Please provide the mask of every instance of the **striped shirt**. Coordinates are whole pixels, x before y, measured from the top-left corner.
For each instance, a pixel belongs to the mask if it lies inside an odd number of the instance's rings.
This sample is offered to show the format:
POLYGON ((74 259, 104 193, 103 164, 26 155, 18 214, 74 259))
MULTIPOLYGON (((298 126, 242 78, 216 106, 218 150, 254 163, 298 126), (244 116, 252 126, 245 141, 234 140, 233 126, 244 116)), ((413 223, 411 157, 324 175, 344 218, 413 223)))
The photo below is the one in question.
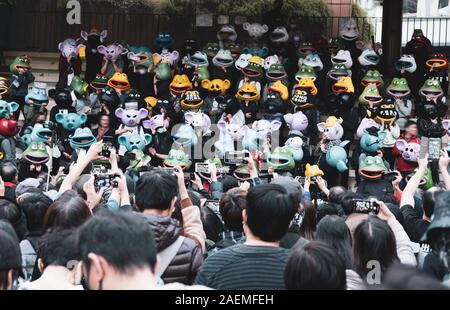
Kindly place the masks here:
POLYGON ((290 252, 288 249, 276 247, 256 246, 251 246, 244 244, 238 244, 220 251, 207 258, 200 270, 194 283, 216 289, 235 290, 268 290, 285 289, 284 280, 284 271, 290 252))

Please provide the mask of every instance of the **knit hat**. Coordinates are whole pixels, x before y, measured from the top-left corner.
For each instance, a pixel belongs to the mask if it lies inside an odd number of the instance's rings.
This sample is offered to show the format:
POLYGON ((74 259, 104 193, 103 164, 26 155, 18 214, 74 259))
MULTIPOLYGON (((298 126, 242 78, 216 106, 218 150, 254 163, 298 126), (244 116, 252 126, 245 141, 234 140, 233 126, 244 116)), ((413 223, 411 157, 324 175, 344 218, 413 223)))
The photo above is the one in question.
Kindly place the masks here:
POLYGON ((20 269, 22 265, 21 258, 20 248, 18 243, 13 241, 13 240, 5 231, 0 231, 0 270, 20 269))

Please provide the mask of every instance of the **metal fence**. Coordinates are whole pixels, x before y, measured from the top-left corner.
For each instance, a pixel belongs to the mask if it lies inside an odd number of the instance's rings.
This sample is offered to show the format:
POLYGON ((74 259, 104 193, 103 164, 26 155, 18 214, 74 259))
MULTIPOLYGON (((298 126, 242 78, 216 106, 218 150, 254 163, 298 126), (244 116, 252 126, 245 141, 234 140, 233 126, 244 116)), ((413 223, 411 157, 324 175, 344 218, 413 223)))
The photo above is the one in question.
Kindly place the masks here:
MULTIPOLYGON (((66 10, 58 10, 54 11, 27 11, 24 24, 26 37, 20 44, 12 42, 7 49, 21 49, 41 51, 56 51, 57 43, 69 37, 79 37, 80 30, 88 30, 93 27, 100 30, 107 29, 109 33, 108 41, 114 41, 123 40, 133 45, 153 46, 153 41, 157 33, 161 31, 170 32, 177 42, 184 42, 186 38, 195 37, 202 44, 211 41, 216 41, 216 33, 220 26, 218 16, 212 16, 212 26, 205 27, 197 26, 196 16, 177 16, 144 12, 140 13, 120 13, 82 12, 82 25, 70 25, 66 23, 66 10)), ((414 29, 421 28, 425 34, 435 46, 450 46, 450 17, 446 18, 403 18, 403 34, 402 43, 404 44, 410 39, 414 29)), ((287 21, 289 30, 295 23, 295 30, 305 37, 322 35, 327 38, 338 36, 340 24, 349 18, 343 17, 298 17, 294 20, 287 21)), ((368 41, 372 34, 377 42, 381 42, 382 28, 382 17, 365 17, 363 18, 356 18, 361 35, 361 39, 368 41)), ((243 41, 248 38, 242 28, 242 22, 246 21, 253 22, 263 22, 262 18, 256 17, 230 16, 229 24, 234 24, 238 34, 238 41, 243 41)))

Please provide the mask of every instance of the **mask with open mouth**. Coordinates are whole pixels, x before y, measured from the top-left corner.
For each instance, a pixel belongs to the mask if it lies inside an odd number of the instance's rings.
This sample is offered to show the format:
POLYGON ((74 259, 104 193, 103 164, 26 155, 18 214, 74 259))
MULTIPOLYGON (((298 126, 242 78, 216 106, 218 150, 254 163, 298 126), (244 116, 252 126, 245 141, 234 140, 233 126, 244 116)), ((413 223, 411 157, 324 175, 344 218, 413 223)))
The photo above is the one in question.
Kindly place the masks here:
POLYGON ((244 82, 236 94, 236 98, 239 100, 246 101, 258 101, 260 98, 260 88, 259 90, 256 83, 248 82, 244 82))
MULTIPOLYGON (((217 170, 217 177, 219 180, 222 174, 221 170, 223 167, 222 163, 220 159, 216 157, 208 159, 207 158, 204 162, 204 164, 213 164, 216 166, 217 170)), ((202 178, 209 181, 211 180, 211 174, 209 173, 202 172, 198 172, 198 175, 202 178)))
POLYGON ((236 41, 237 37, 237 33, 233 25, 223 25, 219 31, 217 32, 217 36, 218 40, 222 42, 225 41, 229 41, 233 42, 236 41))
POLYGON ((107 85, 110 87, 120 91, 127 91, 131 88, 128 78, 127 74, 118 72, 116 72, 109 80, 107 85))
POLYGON ((387 171, 385 164, 382 158, 378 156, 367 156, 366 154, 362 153, 359 158, 359 173, 362 178, 369 180, 380 180, 387 171))
POLYGON ((203 51, 205 51, 208 57, 209 58, 211 59, 216 55, 220 48, 219 44, 215 42, 209 42, 204 46, 203 51))
POLYGON ((449 65, 446 54, 442 52, 438 52, 440 53, 433 53, 430 57, 426 62, 426 65, 429 70, 440 70, 444 71, 448 70, 449 66, 449 65))
POLYGON ((272 93, 278 93, 283 101, 285 101, 289 98, 289 94, 287 86, 281 81, 280 82, 279 80, 275 82, 270 84, 268 88, 268 96, 272 93))
POLYGON ((33 87, 26 97, 25 98, 25 103, 26 103, 32 106, 39 107, 48 103, 49 99, 48 94, 47 96, 46 84, 41 83, 37 83, 35 82, 33 87))
POLYGON ((213 64, 218 67, 226 67, 224 68, 230 67, 234 64, 234 60, 232 56, 231 51, 227 49, 220 49, 217 54, 213 57, 213 64))
MULTIPOLYGON (((233 176, 237 179, 241 181, 246 181, 250 180, 251 176, 250 175, 250 170, 248 166, 249 165, 244 165, 237 167, 235 171, 233 172, 233 176)), ((255 161, 255 166, 257 162, 258 161, 255 161)), ((257 166, 256 169, 258 169, 257 166)))
POLYGON ((239 57, 242 51, 242 49, 240 45, 234 42, 228 44, 227 47, 230 51, 234 61, 236 61, 239 57))
POLYGON ((295 76, 295 79, 297 82, 304 78, 309 78, 313 80, 314 82, 317 78, 317 76, 314 70, 311 66, 309 66, 302 64, 304 65, 299 66, 299 69, 295 76))
POLYGON ((142 68, 144 72, 147 72, 152 69, 153 65, 153 55, 150 50, 149 48, 145 47, 132 46, 131 48, 130 46, 130 51, 127 56, 132 62, 134 66, 138 71, 142 68))
POLYGON ((384 84, 384 80, 383 82, 382 76, 378 70, 368 70, 365 75, 361 80, 361 85, 365 87, 369 84, 371 84, 371 83, 376 85, 376 87, 382 87, 384 84))
POLYGON ((332 86, 332 90, 335 94, 346 93, 354 93, 354 87, 352 81, 350 77, 342 77, 332 86))
POLYGON ((109 78, 107 75, 105 75, 98 73, 93 80, 90 85, 93 89, 97 90, 101 90, 105 88, 107 86, 109 78))
POLYGON ((339 34, 342 39, 346 41, 352 41, 356 40, 359 36, 360 35, 356 21, 354 18, 349 18, 344 22, 340 28, 339 34))
POLYGON ((176 74, 178 75, 175 75, 170 85, 169 86, 170 91, 172 95, 179 97, 185 92, 192 89, 193 87, 192 83, 190 81, 188 76, 184 74, 182 75, 176 74))
POLYGON ((351 77, 351 70, 347 69, 347 67, 343 64, 333 64, 331 69, 328 71, 327 76, 330 79, 336 81, 343 77, 351 77))
POLYGON ((49 127, 42 124, 36 123, 34 126, 32 131, 30 135, 31 139, 31 141, 40 142, 44 142, 49 140, 52 136, 52 131, 49 127))
POLYGON ((299 163, 303 158, 304 154, 303 149, 303 142, 302 138, 298 136, 294 136, 285 141, 284 149, 285 148, 292 152, 294 160, 299 163))
POLYGON ((314 97, 311 93, 311 90, 308 88, 304 89, 296 89, 290 99, 291 104, 297 109, 303 110, 310 109, 315 107, 315 102, 314 97))
POLYGON ((375 106, 379 105, 382 101, 383 99, 380 94, 378 89, 375 84, 368 84, 363 91, 359 98, 359 102, 361 105, 370 106, 375 106))
POLYGON ((242 68, 242 71, 245 76, 251 80, 259 80, 261 77, 263 73, 262 60, 260 57, 256 56, 252 56, 249 60, 249 62, 246 66, 242 68))
POLYGON ((361 66, 375 66, 379 63, 381 58, 380 57, 375 51, 371 45, 367 46, 367 44, 363 49, 360 56, 359 55, 358 60, 361 66))
POLYGON ((415 60, 414 55, 403 54, 395 63, 395 67, 397 71, 405 70, 406 72, 413 73, 416 71, 417 67, 416 61, 415 60))
POLYGON ((80 77, 78 76, 74 76, 70 84, 70 87, 74 92, 78 98, 82 97, 87 93, 89 85, 80 77))
POLYGON ((85 127, 87 128, 80 128, 76 129, 74 133, 69 139, 70 146, 75 150, 80 148, 85 149, 89 148, 92 144, 96 142, 96 139, 89 128, 85 127))
POLYGON ((46 163, 49 161, 49 157, 45 143, 41 142, 31 142, 31 143, 28 147, 24 152, 23 157, 28 163, 35 165, 41 165, 46 163))
POLYGON ((349 69, 352 67, 353 63, 353 61, 351 57, 350 51, 346 50, 339 50, 337 54, 333 57, 331 59, 332 63, 335 64, 341 64, 345 65, 346 68, 349 69))
POLYGON ((432 100, 432 99, 441 97, 443 95, 443 91, 440 84, 438 80, 431 79, 427 79, 422 86, 419 91, 420 95, 424 97, 428 100, 432 100))
POLYGON ((330 38, 330 39, 328 43, 328 50, 330 54, 331 55, 335 55, 339 52, 338 51, 344 48, 344 46, 341 38, 338 37, 330 38))
POLYGON ((189 156, 181 149, 171 149, 166 159, 164 160, 163 165, 166 167, 175 167, 179 166, 184 171, 189 169, 191 165, 192 162, 189 160, 189 156))
POLYGON ((278 147, 268 156, 267 161, 268 165, 274 169, 280 171, 287 171, 292 170, 295 166, 294 156, 291 150, 287 148, 283 147, 278 147))
POLYGON ((318 54, 310 54, 306 56, 303 61, 302 64, 305 65, 312 67, 316 72, 321 71, 323 68, 323 64, 318 54))
POLYGON ((396 78, 394 77, 392 81, 386 90, 388 94, 395 98, 399 98, 400 99, 408 96, 411 92, 411 91, 408 85, 406 78, 396 78))
POLYGON ((312 43, 307 41, 302 41, 297 49, 297 56, 300 58, 304 58, 308 55, 317 53, 317 51, 314 47, 312 43))
MULTIPOLYGON (((424 175, 420 181, 419 186, 421 189, 425 191, 429 189, 434 186, 433 182, 431 170, 427 168, 425 171, 424 175)), ((406 180, 408 183, 410 179, 418 172, 418 168, 415 169, 415 170, 406 176, 406 180)))
POLYGON ((199 66, 208 66, 209 64, 208 57, 206 53, 201 51, 196 51, 195 53, 190 56, 188 61, 189 65, 196 67, 199 66))
POLYGON ((200 96, 199 92, 190 90, 185 92, 180 100, 180 105, 183 110, 194 111, 198 111, 202 106, 204 101, 203 100, 200 96))
POLYGON ((303 78, 298 81, 298 82, 293 88, 295 94, 296 89, 297 90, 309 90, 312 96, 316 96, 318 91, 318 90, 313 80, 309 78, 303 78))
POLYGON ((29 56, 25 55, 20 55, 22 56, 17 56, 13 61, 10 66, 10 72, 13 74, 18 75, 19 73, 19 69, 21 69, 27 71, 32 69, 31 64, 31 59, 29 56))
POLYGON ((283 65, 281 64, 272 64, 269 68, 266 73, 266 76, 267 80, 272 81, 276 81, 283 80, 287 78, 287 74, 285 69, 283 65))
POLYGON ((392 125, 398 118, 398 113, 396 109, 395 108, 395 103, 393 99, 389 98, 387 99, 386 99, 384 103, 377 107, 374 112, 371 116, 377 123, 383 124, 388 124, 392 125))
POLYGON ((278 26, 280 27, 276 27, 270 35, 270 39, 272 42, 279 43, 287 42, 289 40, 289 36, 288 32, 284 26, 278 26))

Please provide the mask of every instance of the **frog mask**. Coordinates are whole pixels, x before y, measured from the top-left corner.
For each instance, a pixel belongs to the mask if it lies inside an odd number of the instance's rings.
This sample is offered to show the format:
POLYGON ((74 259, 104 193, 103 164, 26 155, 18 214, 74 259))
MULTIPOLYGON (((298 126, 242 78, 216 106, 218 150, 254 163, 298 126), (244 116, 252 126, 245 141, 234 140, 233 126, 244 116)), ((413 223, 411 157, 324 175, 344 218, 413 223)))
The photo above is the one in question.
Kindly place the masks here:
POLYGON ((123 125, 130 127, 134 127, 139 126, 139 125, 141 121, 142 120, 146 119, 148 115, 148 110, 144 108, 139 109, 141 110, 133 109, 127 109, 120 108, 116 109, 115 114, 117 118, 121 119, 123 125))
POLYGON ((206 53, 201 51, 196 51, 195 53, 190 56, 188 61, 189 65, 194 66, 192 67, 204 66, 208 66, 209 64, 208 57, 206 53))
POLYGON ((231 82, 227 79, 223 80, 219 79, 210 80, 206 79, 202 81, 202 88, 207 89, 210 94, 214 96, 225 95, 228 90, 231 86, 231 82))
POLYGON ((395 98, 399 98, 400 99, 408 96, 411 92, 411 91, 408 85, 406 78, 396 78, 394 77, 392 81, 386 90, 388 94, 395 98))
MULTIPOLYGON (((223 167, 222 163, 220 159, 216 157, 208 159, 207 158, 204 162, 204 164, 213 164, 216 166, 217 170, 217 175, 218 179, 221 175, 221 172, 223 167)), ((201 172, 197 173, 204 179, 210 181, 211 179, 211 174, 209 173, 201 172)))
POLYGON ((46 163, 49 161, 49 157, 45 143, 41 142, 31 142, 31 143, 28 147, 24 152, 23 157, 25 160, 31 164, 36 165, 41 165, 46 163))
POLYGON ((213 64, 218 67, 223 67, 225 68, 230 67, 233 65, 234 61, 230 50, 226 49, 220 49, 217 54, 213 57, 213 64))
POLYGON ((91 129, 87 127, 85 128, 77 128, 74 133, 69 139, 70 146, 75 150, 80 148, 85 149, 89 148, 92 144, 96 142, 96 139, 92 133, 91 129))
POLYGON ((439 53, 433 53, 430 57, 426 62, 426 65, 429 70, 441 70, 445 71, 449 69, 449 65, 446 54, 442 52, 439 53))
MULTIPOLYGON (((398 118, 398 113, 395 107, 395 102, 391 99, 390 98, 385 100, 385 102, 378 107, 376 109, 373 115, 367 115, 372 118, 377 122, 381 124, 393 124, 398 118)), ((370 112, 367 113, 371 114, 370 112)))
POLYGON ((134 150, 139 150, 143 151, 145 147, 146 146, 150 144, 152 140, 152 136, 148 134, 141 135, 137 133, 127 133, 120 136, 119 135, 118 141, 120 145, 122 145, 130 152, 134 150))
POLYGON ((194 111, 198 111, 202 106, 204 101, 203 100, 200 96, 199 92, 197 91, 189 90, 184 93, 180 101, 180 105, 183 110, 194 111))
POLYGON ((163 49, 167 49, 171 48, 174 42, 174 41, 170 33, 165 32, 162 32, 158 33, 155 39, 154 43, 157 48, 163 49))
POLYGON ((70 87, 78 97, 80 97, 84 96, 87 92, 89 86, 82 78, 78 76, 74 76, 71 82, 70 87))
POLYGON ((206 53, 208 57, 208 58, 212 59, 218 52, 220 48, 219 44, 214 42, 208 42, 204 47, 203 49, 206 53))
POLYGON ((48 103, 49 99, 48 94, 47 96, 46 84, 38 83, 35 82, 33 87, 26 97, 25 98, 25 102, 28 104, 36 107, 40 107, 48 103))
POLYGON ((10 72, 13 74, 18 75, 20 70, 25 72, 30 70, 32 69, 30 64, 31 62, 31 58, 26 55, 20 55, 22 56, 17 56, 13 61, 10 66, 10 72))
POLYGON ((317 95, 318 90, 313 80, 309 78, 301 78, 295 86, 294 84, 294 92, 297 90, 309 90, 312 95, 315 96, 317 95))
POLYGON ((283 43, 288 41, 289 39, 289 35, 287 29, 283 26, 279 26, 274 29, 270 35, 270 39, 272 42, 279 43, 283 43))
POLYGON ((94 90, 99 91, 105 88, 108 84, 109 77, 106 75, 105 75, 98 73, 93 80, 90 85, 94 90))
POLYGON ((323 64, 318 54, 310 54, 306 56, 303 61, 302 64, 305 65, 312 67, 316 72, 321 71, 323 68, 323 64))
POLYGON ((19 108, 19 104, 15 102, 7 102, 3 100, 0 100, 0 118, 3 118, 8 117, 18 110, 19 108))
POLYGON ((294 156, 291 150, 287 148, 283 147, 277 147, 269 156, 267 159, 267 162, 269 166, 276 170, 287 171, 292 170, 295 166, 294 156))
POLYGON ((230 51, 234 61, 236 61, 239 57, 242 51, 241 50, 241 46, 235 43, 229 43, 227 46, 230 51))
POLYGON ((303 141, 301 137, 297 136, 293 136, 293 137, 288 138, 285 143, 284 147, 292 152, 294 159, 296 162, 300 162, 303 158, 304 155, 303 150, 303 141))
POLYGON ((281 64, 272 64, 269 68, 266 73, 266 78, 270 81, 278 81, 283 80, 287 78, 287 74, 285 69, 283 65, 281 64))
POLYGON ((134 65, 134 66, 139 73, 142 74, 148 73, 153 67, 153 56, 149 48, 145 47, 141 47, 134 46, 130 47, 130 51, 127 56, 129 60, 131 60, 134 65))
POLYGON ((340 29, 339 34, 342 39, 346 41, 352 41, 359 37, 359 32, 357 24, 355 19, 354 18, 350 18, 344 22, 341 26, 340 29))
POLYGON ((131 88, 128 78, 127 74, 118 72, 116 72, 109 80, 107 85, 110 87, 115 89, 119 91, 127 91, 131 88))
POLYGON ((341 77, 332 87, 332 89, 335 94, 344 93, 354 93, 354 87, 352 81, 350 77, 341 77))
POLYGON ((255 80, 259 79, 262 75, 263 71, 262 62, 261 58, 257 56, 252 56, 254 57, 251 57, 247 66, 243 68, 242 69, 243 74, 247 77, 251 79, 255 80))
POLYGON ((443 91, 440 84, 438 80, 428 79, 424 82, 424 83, 422 87, 420 88, 419 93, 428 100, 438 99, 437 98, 443 95, 443 91))
POLYGON ((97 47, 98 52, 103 55, 105 60, 112 62, 114 62, 121 58, 123 54, 127 52, 127 50, 120 44, 119 44, 114 43, 107 46, 101 45, 97 47))
POLYGON ((361 49, 362 50, 361 54, 358 58, 358 60, 361 66, 375 66, 379 63, 381 58, 380 57, 375 50, 380 51, 382 50, 381 44, 377 43, 374 48, 373 43, 369 43, 357 42, 357 48, 361 49))
POLYGON ((382 102, 383 99, 380 94, 377 87, 376 88, 376 84, 368 84, 363 91, 359 98, 360 105, 361 104, 372 106, 377 105, 382 102))
POLYGON ((381 144, 385 137, 386 137, 386 133, 385 131, 381 131, 379 128, 375 127, 371 127, 364 129, 364 134, 361 138, 360 141, 360 145, 363 151, 369 153, 374 153, 381 149, 381 144))
POLYGON ((159 81, 166 81, 170 79, 171 77, 171 72, 169 64, 165 62, 159 62, 157 66, 156 67, 155 73, 156 77, 159 81))
POLYGON ((327 77, 332 80, 336 81, 340 79, 342 77, 351 77, 351 70, 347 69, 347 67, 343 64, 333 64, 332 67, 327 74, 327 77))
POLYGON ((304 89, 296 89, 290 99, 291 104, 300 109, 300 110, 304 110, 312 108, 315 106, 314 96, 311 94, 311 90, 308 88, 304 89))
POLYGON ((229 41, 233 42, 236 41, 237 37, 237 34, 235 29, 233 25, 223 25, 219 31, 217 32, 217 36, 218 40, 222 42, 225 41, 229 41))
POLYGON ((171 93, 175 96, 180 96, 185 92, 192 89, 194 87, 193 86, 189 79, 187 75, 183 74, 183 75, 176 74, 178 75, 175 75, 169 87, 171 93))
POLYGON ((164 160, 163 165, 166 167, 181 167, 182 171, 189 169, 191 165, 191 160, 190 162, 189 157, 182 149, 176 150, 178 149, 171 149, 166 159, 164 160))
POLYGON ((398 139, 396 142, 396 146, 397 148, 402 154, 403 159, 407 161, 416 162, 418 161, 420 150, 420 144, 413 142, 407 142, 406 140, 402 139, 398 139))
POLYGON ((378 156, 368 156, 362 152, 359 159, 359 173, 361 177, 370 180, 378 180, 388 171, 382 158, 378 156))
POLYGON ((319 131, 323 133, 323 137, 327 140, 331 141, 333 140, 337 140, 341 139, 344 133, 344 131, 342 125, 341 125, 343 121, 340 117, 339 119, 334 116, 331 116, 326 119, 326 122, 321 122, 317 124, 317 127, 319 131))
POLYGON ((73 113, 65 114, 61 113, 57 113, 55 117, 57 123, 61 124, 65 130, 70 131, 74 131, 86 122, 87 118, 87 115, 83 113, 79 114, 73 113))
MULTIPOLYGON (((424 175, 420 181, 419 186, 421 189, 425 191, 433 187, 434 183, 433 182, 431 170, 427 168, 424 175)), ((408 183, 410 179, 418 172, 418 168, 415 169, 415 170, 406 176, 406 180, 408 183)))
POLYGON ((406 72, 413 73, 416 71, 417 67, 416 61, 415 60, 414 55, 403 54, 395 63, 395 67, 397 71, 400 71, 405 70, 406 72))
POLYGON ((382 87, 384 83, 381 75, 379 71, 377 70, 368 70, 365 75, 361 80, 361 85, 365 87, 369 84, 372 83, 376 85, 376 87, 382 87))
POLYGON ((342 49, 343 49, 343 44, 342 39, 338 37, 330 38, 330 39, 328 43, 328 50, 331 56, 332 55, 336 55, 339 50, 342 49))
POLYGON ((49 140, 52 136, 52 131, 50 128, 39 123, 36 123, 34 126, 32 131, 30 135, 31 141, 40 142, 44 142, 49 140))
POLYGON ((331 58, 332 63, 335 64, 341 64, 345 65, 346 68, 349 69, 352 67, 353 63, 353 61, 351 57, 350 51, 346 50, 339 50, 339 51, 335 56, 331 58))
POLYGON ((258 90, 258 87, 256 83, 248 82, 244 82, 236 94, 236 98, 239 100, 246 101, 258 101, 260 98, 260 87, 258 90))
POLYGON ((317 76, 314 70, 311 66, 308 66, 303 64, 303 65, 300 66, 298 71, 295 76, 295 79, 297 82, 304 78, 308 78, 313 80, 314 82, 317 78, 317 76))
POLYGON ((297 55, 298 53, 299 58, 305 58, 307 55, 317 53, 317 51, 314 47, 312 43, 307 41, 302 41, 304 42, 301 42, 297 50, 297 55))

